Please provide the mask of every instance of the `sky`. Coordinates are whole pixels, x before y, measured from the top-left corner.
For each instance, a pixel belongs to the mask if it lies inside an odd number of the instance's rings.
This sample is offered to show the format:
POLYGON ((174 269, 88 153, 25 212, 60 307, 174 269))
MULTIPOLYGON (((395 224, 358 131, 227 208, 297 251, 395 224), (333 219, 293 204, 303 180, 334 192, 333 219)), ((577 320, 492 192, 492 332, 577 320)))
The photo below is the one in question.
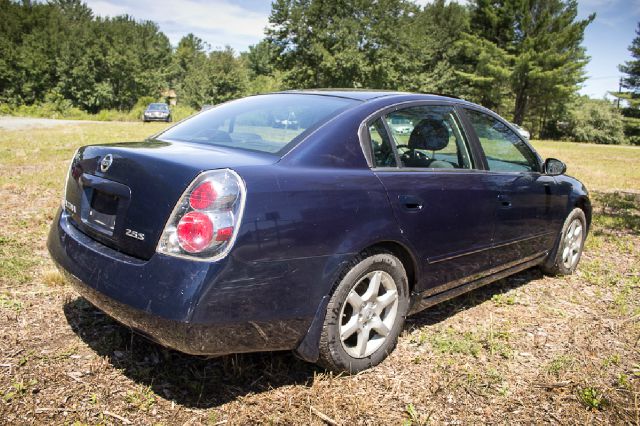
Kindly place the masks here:
MULTIPOLYGON (((185 34, 192 33, 204 40, 214 49, 229 45, 238 52, 247 50, 249 45, 255 44, 264 37, 264 30, 267 25, 272 1, 266 0, 85 0, 97 16, 111 16, 128 14, 139 20, 150 20, 156 22, 174 46, 185 34)), ((586 68, 587 78, 580 92, 595 98, 603 98, 608 91, 616 91, 621 74, 618 70, 618 65, 631 59, 628 47, 636 35, 635 31, 640 20, 640 0, 578 0, 578 18, 583 19, 595 12, 597 18, 586 28, 584 45, 591 60, 586 68)), ((430 0, 415 0, 423 5, 430 0)))

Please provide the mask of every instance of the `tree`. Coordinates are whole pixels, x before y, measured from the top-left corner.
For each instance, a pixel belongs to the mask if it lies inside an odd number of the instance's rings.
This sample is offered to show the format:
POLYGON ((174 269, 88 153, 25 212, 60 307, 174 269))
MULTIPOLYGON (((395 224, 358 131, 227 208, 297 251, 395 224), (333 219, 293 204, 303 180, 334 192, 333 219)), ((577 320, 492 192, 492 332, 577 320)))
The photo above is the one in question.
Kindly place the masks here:
POLYGON ((509 79, 512 72, 511 64, 514 58, 493 42, 473 34, 465 34, 458 42, 459 49, 457 62, 459 63, 455 72, 460 78, 462 83, 458 93, 465 98, 471 100, 500 113, 505 104, 505 99, 510 98, 510 90, 509 79))
POLYGON ((410 49, 409 54, 405 61, 411 61, 415 69, 406 89, 413 91, 459 95, 466 94, 463 86, 465 79, 465 75, 459 73, 464 63, 458 60, 462 51, 470 47, 462 42, 469 30, 469 14, 467 8, 454 2, 448 3, 444 0, 438 0, 428 4, 413 17, 411 28, 410 49))
POLYGON ((263 40, 255 45, 249 46, 249 51, 240 55, 245 58, 248 70, 255 76, 266 75, 271 75, 274 70, 275 54, 273 45, 266 40, 263 40))
POLYGON ((636 94, 640 95, 640 23, 639 21, 636 31, 636 36, 628 48, 633 59, 619 66, 619 70, 626 75, 622 80, 622 86, 627 89, 628 89, 636 94))
POLYGON ((626 142, 623 130, 623 120, 620 113, 609 101, 592 99, 586 96, 582 96, 577 99, 571 111, 565 131, 565 137, 578 142, 591 142, 601 144, 622 144, 626 142))
POLYGON ((246 72, 241 59, 236 57, 233 50, 228 46, 223 50, 214 50, 207 56, 197 55, 185 75, 180 94, 186 103, 197 109, 206 104, 215 104, 227 101, 245 95, 247 80, 246 72))
POLYGON ((172 55, 170 68, 168 74, 169 85, 179 93, 182 91, 185 78, 194 68, 202 65, 207 55, 206 51, 209 47, 205 42, 191 33, 182 37, 172 55))
POLYGON ((629 142, 634 145, 640 145, 640 21, 636 30, 636 36, 632 42, 628 49, 633 59, 619 66, 619 70, 626 75, 622 80, 622 85, 629 92, 611 92, 614 96, 626 101, 627 106, 622 109, 622 113, 624 117, 625 134, 629 142))
POLYGON ((516 124, 522 124, 525 119, 538 131, 543 130, 547 123, 563 111, 580 84, 584 79, 584 67, 589 59, 582 44, 585 28, 596 16, 591 14, 586 20, 577 20, 577 0, 475 0, 471 7, 471 27, 474 34, 491 43, 511 56, 509 78, 510 94, 514 97, 513 120, 516 124))
POLYGON ((249 50, 240 54, 243 65, 246 68, 248 80, 247 85, 247 94, 253 94, 266 93, 281 90, 285 87, 283 80, 283 73, 275 68, 276 56, 274 46, 265 39, 255 45, 249 46, 249 50))
POLYGON ((157 25, 148 21, 138 22, 127 16, 103 19, 94 17, 90 9, 80 0, 55 0, 45 3, 25 1, 19 4, 6 0, 0 0, 0 8, 3 18, 0 23, 0 99, 14 104, 35 104, 53 100, 58 104, 61 98, 89 112, 96 112, 105 108, 127 109, 132 107, 140 96, 157 96, 160 89, 165 85, 165 70, 171 55, 171 48, 167 37, 159 31, 157 25))
POLYGON ((398 29, 409 28, 411 17, 419 8, 409 0, 275 0, 272 4, 272 10, 269 20, 271 26, 267 30, 267 41, 272 47, 276 58, 275 67, 284 73, 285 84, 294 87, 349 87, 390 88, 407 87, 411 63, 407 60, 412 54, 408 41, 409 33, 398 29))

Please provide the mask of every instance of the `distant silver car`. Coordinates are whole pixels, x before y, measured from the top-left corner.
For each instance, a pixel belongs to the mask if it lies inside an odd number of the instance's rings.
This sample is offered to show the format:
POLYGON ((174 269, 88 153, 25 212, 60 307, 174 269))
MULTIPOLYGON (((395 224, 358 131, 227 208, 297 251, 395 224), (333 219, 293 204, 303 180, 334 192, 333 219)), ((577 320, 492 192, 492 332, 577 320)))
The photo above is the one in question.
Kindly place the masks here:
POLYGON ((520 135, 521 136, 527 140, 531 139, 530 138, 530 132, 516 124, 511 123, 513 124, 512 125, 517 131, 520 135))
POLYGON ((150 103, 147 107, 143 113, 143 122, 155 121, 159 121, 170 122, 172 118, 171 116, 171 112, 168 105, 165 103, 150 103))

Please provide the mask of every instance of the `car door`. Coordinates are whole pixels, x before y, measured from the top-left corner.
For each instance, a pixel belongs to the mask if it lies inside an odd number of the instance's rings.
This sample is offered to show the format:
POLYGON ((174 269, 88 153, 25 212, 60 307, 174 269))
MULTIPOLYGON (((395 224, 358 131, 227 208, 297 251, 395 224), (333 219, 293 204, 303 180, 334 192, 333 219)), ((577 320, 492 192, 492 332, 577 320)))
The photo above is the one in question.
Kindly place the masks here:
POLYGON ((414 289, 427 295, 461 284, 470 277, 481 274, 490 267, 494 216, 497 203, 493 194, 491 177, 477 169, 473 151, 467 140, 453 105, 416 105, 391 111, 369 122, 369 131, 373 155, 373 170, 386 189, 389 199, 402 232, 418 258, 421 278, 414 289))
POLYGON ((473 130, 477 141, 483 152, 488 184, 493 197, 498 200, 493 239, 496 247, 494 259, 494 265, 502 265, 536 257, 551 247, 558 231, 558 213, 562 208, 563 198, 559 195, 555 179, 541 173, 541 166, 539 158, 533 149, 505 123, 497 117, 477 109, 464 108, 468 123, 473 130))

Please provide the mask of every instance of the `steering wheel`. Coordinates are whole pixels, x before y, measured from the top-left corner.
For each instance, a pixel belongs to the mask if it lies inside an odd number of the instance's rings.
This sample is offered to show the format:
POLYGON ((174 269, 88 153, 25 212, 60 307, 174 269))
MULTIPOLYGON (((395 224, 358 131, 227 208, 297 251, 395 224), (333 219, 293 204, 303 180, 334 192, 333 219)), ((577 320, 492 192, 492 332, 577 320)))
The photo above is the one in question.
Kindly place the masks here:
POLYGON ((402 162, 406 164, 415 164, 419 162, 422 163, 430 161, 430 157, 426 154, 424 152, 413 149, 402 153, 401 158, 402 162))

